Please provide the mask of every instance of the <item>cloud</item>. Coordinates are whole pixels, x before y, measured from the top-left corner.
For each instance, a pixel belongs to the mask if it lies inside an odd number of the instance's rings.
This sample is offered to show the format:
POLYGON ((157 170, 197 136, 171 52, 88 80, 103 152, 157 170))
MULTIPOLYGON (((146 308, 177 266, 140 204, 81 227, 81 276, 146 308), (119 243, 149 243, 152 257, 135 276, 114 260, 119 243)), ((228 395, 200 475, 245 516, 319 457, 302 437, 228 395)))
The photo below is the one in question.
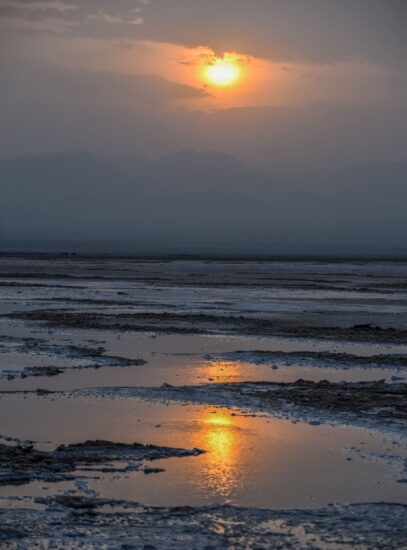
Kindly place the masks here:
POLYGON ((0 29, 7 31, 25 31, 56 34, 63 34, 68 32, 78 24, 76 22, 54 17, 49 17, 39 20, 34 20, 23 17, 9 16, 11 17, 0 17, 0 29))
MULTIPOLYGON (((0 53, 0 57, 15 65, 17 71, 23 61, 28 64, 34 60, 39 64, 54 64, 63 68, 131 74, 154 74, 163 78, 199 90, 205 87, 211 94, 190 96, 184 104, 185 108, 216 109, 251 106, 256 107, 268 105, 300 105, 319 102, 327 102, 335 104, 390 106, 396 107, 405 103, 404 97, 407 90, 407 74, 394 67, 388 67, 359 60, 330 63, 280 62, 247 56, 244 52, 234 54, 240 61, 242 70, 239 85, 227 90, 221 90, 207 83, 204 76, 204 67, 213 60, 216 53, 208 47, 189 48, 178 45, 154 41, 119 38, 115 39, 72 37, 70 33, 76 30, 73 21, 67 30, 62 22, 58 37, 43 34, 14 36, 14 44, 0 53)), ((114 28, 122 26, 118 23, 107 23, 114 28)))
POLYGON ((117 0, 113 1, 95 0, 82 0, 78 3, 66 2, 55 0, 34 1, 12 0, 0 0, 0 28, 21 32, 26 31, 41 33, 59 33, 63 30, 75 29, 73 36, 89 37, 98 35, 107 37, 118 36, 118 32, 122 33, 125 28, 125 33, 132 35, 131 28, 143 25, 144 21, 141 12, 148 4, 135 0, 117 0), (54 15, 58 13, 58 19, 53 21, 54 15))
POLYGON ((0 153, 5 154, 70 149, 83 149, 108 153, 131 151, 148 156, 156 156, 188 147, 198 150, 216 150, 232 154, 251 164, 289 165, 295 171, 304 166, 312 166, 318 173, 323 167, 377 160, 407 159, 407 109, 400 106, 383 105, 379 106, 319 103, 299 106, 252 107, 208 111, 175 108, 181 101, 201 101, 205 96, 205 92, 149 75, 119 75, 111 72, 70 70, 47 67, 20 66, 18 72, 12 67, 7 69, 3 64, 0 110, 2 129, 0 136, 0 153))
POLYGON ((126 20, 119 16, 114 16, 106 14, 101 14, 102 18, 109 23, 116 24, 122 24, 141 25, 145 22, 144 21, 142 17, 138 17, 133 19, 127 20, 126 20))
POLYGON ((407 39, 405 33, 405 22, 407 18, 407 3, 403 0, 292 0, 187 0, 85 0, 79 2, 0 0, 0 12, 5 16, 23 16, 36 19, 49 16, 50 10, 57 12, 67 20, 75 20, 77 24, 73 30, 73 35, 90 38, 149 40, 183 45, 188 47, 207 46, 216 52, 241 51, 253 56, 279 61, 314 63, 327 63, 338 61, 366 60, 373 64, 381 64, 405 69, 407 61, 407 39))
POLYGON ((173 42, 191 47, 204 44, 216 51, 234 50, 243 51, 254 56, 277 60, 318 63, 349 60, 360 58, 375 63, 406 66, 407 42, 405 31, 405 23, 407 19, 407 5, 405 0, 289 0, 187 0, 153 0, 145 11, 146 24, 144 31, 150 39, 173 42))
POLYGON ((36 1, 30 2, 18 0, 2 0, 0 4, 1 9, 32 11, 55 11, 64 14, 70 11, 79 9, 76 4, 70 4, 58 1, 53 0, 47 1, 36 1))
POLYGON ((25 104, 26 89, 29 90, 28 103, 44 103, 52 104, 63 110, 67 106, 93 106, 103 110, 114 106, 127 109, 131 112, 138 108, 149 110, 165 109, 168 103, 180 100, 201 98, 208 94, 204 91, 184 84, 173 82, 152 74, 123 74, 112 71, 102 71, 78 69, 64 69, 48 64, 30 64, 23 64, 17 69, 9 64, 3 64, 2 69, 4 80, 2 87, 2 99, 7 103, 25 104))
POLYGON ((200 2, 193 0, 152 0, 148 3, 134 0, 88 0, 42 1, 0 0, 0 58, 2 77, 2 136, 0 148, 18 152, 32 148, 79 147, 90 149, 139 150, 153 155, 188 146, 223 150, 251 161, 266 162, 316 163, 363 159, 400 157, 407 152, 405 105, 407 78, 396 58, 390 63, 391 53, 397 43, 403 44, 395 19, 400 5, 399 1, 357 0, 326 1, 312 0, 223 0, 200 2), (247 76, 234 90, 203 89, 202 64, 228 47, 243 54, 247 76))
POLYGON ((70 31, 74 27, 79 25, 79 20, 75 20, 72 15, 79 9, 76 4, 63 2, 54 0, 43 1, 0 0, 0 28, 4 31, 25 32, 47 34, 64 34, 70 31))

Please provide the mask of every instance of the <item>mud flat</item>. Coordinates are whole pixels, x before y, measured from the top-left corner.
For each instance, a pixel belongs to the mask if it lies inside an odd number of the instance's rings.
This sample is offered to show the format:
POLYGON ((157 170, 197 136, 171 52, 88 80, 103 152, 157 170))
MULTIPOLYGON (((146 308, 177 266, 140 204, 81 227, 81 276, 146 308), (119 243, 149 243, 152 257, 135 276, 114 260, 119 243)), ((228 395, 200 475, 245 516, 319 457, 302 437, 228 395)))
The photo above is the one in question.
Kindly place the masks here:
POLYGON ((361 548, 399 550, 406 547, 407 506, 395 504, 365 504, 345 506, 338 505, 312 511, 296 510, 280 511, 238 508, 229 506, 154 508, 128 502, 67 496, 67 497, 36 499, 43 509, 30 509, 24 508, 0 511, 1 530, 0 542, 4 550, 32 548, 107 548, 116 549, 173 550, 194 548, 198 550, 219 549, 270 549, 361 548))
POLYGON ((235 334, 263 336, 282 336, 299 338, 388 343, 393 344, 404 344, 407 340, 407 330, 402 330, 391 327, 374 326, 370 324, 358 324, 350 326, 312 326, 312 321, 307 325, 281 319, 272 320, 263 318, 257 318, 213 315, 203 314, 178 314, 173 312, 151 313, 134 313, 130 314, 78 313, 67 310, 37 310, 29 312, 12 313, 5 316, 11 319, 27 320, 41 322, 47 327, 87 329, 148 332, 153 331, 174 334, 235 334))
POLYGON ((72 343, 55 344, 44 338, 20 338, 0 335, 0 354, 13 352, 18 355, 31 357, 39 362, 43 357, 54 358, 58 361, 58 365, 32 365, 11 369, 7 367, 0 369, 0 378, 7 378, 7 380, 22 379, 33 377, 54 377, 73 369, 98 369, 104 367, 124 367, 145 365, 146 361, 139 358, 131 360, 127 358, 107 355, 103 346, 93 347, 83 345, 79 346, 72 343))
MULTIPOLYGON (((190 403, 208 404, 217 406, 243 409, 247 411, 268 413, 282 418, 315 423, 341 423, 394 431, 403 433, 407 425, 407 384, 403 383, 388 384, 383 381, 354 383, 350 382, 334 383, 327 381, 318 382, 299 380, 293 383, 251 382, 216 384, 205 384, 189 386, 173 386, 165 383, 159 388, 116 387, 112 388, 92 388, 67 392, 56 392, 56 395, 107 398, 133 398, 153 399, 170 402, 175 401, 190 403)), ((45 395, 54 393, 46 391, 45 395)))
POLYGON ((402 260, 255 259, 144 258, 22 254, 0 256, 0 415, 3 420, 0 432, 0 547, 6 549, 45 548, 236 549, 281 548, 404 548, 407 544, 407 438, 407 262, 402 260))
POLYGON ((407 368, 407 356, 390 354, 388 355, 373 355, 363 356, 346 353, 335 353, 327 351, 322 352, 310 351, 299 351, 286 352, 282 351, 250 350, 238 350, 209 356, 210 359, 217 360, 225 360, 238 362, 243 361, 256 364, 273 364, 277 362, 282 362, 287 365, 297 364, 312 365, 318 367, 332 366, 341 369, 346 369, 354 367, 362 368, 379 367, 383 369, 400 369, 400 372, 407 368))
POLYGON ((57 482, 76 478, 74 472, 80 469, 101 472, 126 472, 140 469, 142 461, 148 461, 174 457, 196 456, 205 452, 199 449, 188 450, 175 448, 162 447, 151 445, 115 443, 108 441, 95 440, 81 443, 59 446, 53 451, 43 451, 35 449, 33 445, 19 445, 13 446, 0 444, 0 485, 19 485, 35 481, 57 482), (126 462, 125 466, 121 467, 112 466, 112 462, 126 462))

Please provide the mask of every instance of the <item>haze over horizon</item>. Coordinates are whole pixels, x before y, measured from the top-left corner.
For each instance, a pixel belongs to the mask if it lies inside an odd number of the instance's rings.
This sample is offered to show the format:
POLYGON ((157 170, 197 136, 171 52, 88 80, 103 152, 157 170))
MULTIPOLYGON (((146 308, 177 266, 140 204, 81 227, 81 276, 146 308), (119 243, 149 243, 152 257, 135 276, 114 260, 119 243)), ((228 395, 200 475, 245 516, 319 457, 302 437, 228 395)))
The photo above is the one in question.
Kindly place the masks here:
POLYGON ((0 139, 0 215, 2 247, 12 247, 18 243, 99 242, 99 246, 123 243, 137 252, 164 251, 242 253, 307 253, 407 254, 407 215, 407 40, 404 35, 407 8, 403 0, 337 1, 225 0, 201 2, 193 0, 44 1, 0 0, 0 116, 3 124, 0 139), (237 72, 232 86, 209 78, 207 68, 230 59, 237 72))

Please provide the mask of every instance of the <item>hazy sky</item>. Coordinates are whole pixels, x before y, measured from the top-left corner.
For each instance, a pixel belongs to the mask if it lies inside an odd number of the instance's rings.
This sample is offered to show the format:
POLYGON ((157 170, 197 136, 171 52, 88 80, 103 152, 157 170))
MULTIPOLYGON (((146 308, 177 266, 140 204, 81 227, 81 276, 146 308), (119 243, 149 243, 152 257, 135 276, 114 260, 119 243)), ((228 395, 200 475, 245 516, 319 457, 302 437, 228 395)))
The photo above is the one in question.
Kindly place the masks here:
POLYGON ((32 240, 130 241, 140 247, 164 250, 165 245, 177 250, 232 250, 272 252, 270 245, 333 251, 330 247, 384 253, 406 253, 407 109, 407 0, 0 0, 0 158, 19 157, 14 160, 0 162, 0 238, 28 243, 32 240), (61 151, 65 153, 35 157, 35 154, 61 151))
POLYGON ((344 163, 371 160, 398 160, 407 158, 407 37, 407 2, 402 0, 199 0, 0 0, 0 83, 2 127, 0 153, 4 155, 60 149, 85 149, 96 152, 115 153, 126 151, 155 156, 186 147, 217 150, 233 153, 250 163, 344 163), (225 88, 216 87, 204 77, 204 66, 228 52, 233 54, 242 75, 236 85, 225 88))

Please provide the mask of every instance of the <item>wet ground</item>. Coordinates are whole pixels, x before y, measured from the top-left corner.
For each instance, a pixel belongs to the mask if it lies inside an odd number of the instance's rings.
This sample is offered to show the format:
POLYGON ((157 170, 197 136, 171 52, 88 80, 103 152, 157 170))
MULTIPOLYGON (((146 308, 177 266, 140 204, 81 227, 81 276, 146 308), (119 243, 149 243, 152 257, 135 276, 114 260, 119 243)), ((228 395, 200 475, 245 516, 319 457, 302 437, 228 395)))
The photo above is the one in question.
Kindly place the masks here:
POLYGON ((210 548, 401 548, 407 544, 407 336, 407 262, 397 261, 207 261, 55 256, 5 256, 0 257, 0 517, 1 548, 79 547, 79 524, 83 544, 95 548, 210 548))

